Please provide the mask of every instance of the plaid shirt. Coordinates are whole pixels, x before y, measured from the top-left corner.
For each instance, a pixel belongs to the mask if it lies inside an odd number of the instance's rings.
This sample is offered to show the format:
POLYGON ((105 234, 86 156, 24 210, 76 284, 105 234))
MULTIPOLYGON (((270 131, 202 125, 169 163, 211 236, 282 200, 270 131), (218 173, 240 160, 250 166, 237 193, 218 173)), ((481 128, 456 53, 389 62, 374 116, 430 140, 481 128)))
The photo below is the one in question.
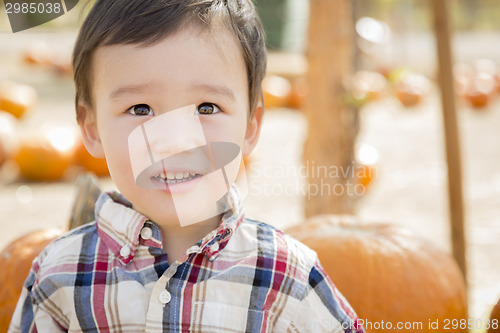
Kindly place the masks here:
POLYGON ((13 317, 9 332, 254 332, 365 332, 357 322, 355 313, 329 279, 318 261, 316 253, 292 238, 264 223, 244 218, 236 188, 230 190, 234 210, 225 213, 219 227, 190 248, 170 266, 167 261, 167 256, 162 250, 162 235, 157 225, 133 209, 124 197, 116 193, 103 193, 96 203, 96 221, 74 230, 50 244, 35 260, 13 317))

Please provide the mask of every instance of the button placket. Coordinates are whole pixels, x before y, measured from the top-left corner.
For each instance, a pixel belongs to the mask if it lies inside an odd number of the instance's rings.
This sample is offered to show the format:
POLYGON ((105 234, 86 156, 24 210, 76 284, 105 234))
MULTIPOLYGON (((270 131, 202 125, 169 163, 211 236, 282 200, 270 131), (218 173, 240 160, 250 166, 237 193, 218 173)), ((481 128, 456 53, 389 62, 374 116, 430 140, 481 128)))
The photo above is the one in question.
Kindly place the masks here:
POLYGON ((179 265, 180 264, 176 262, 170 266, 158 280, 155 285, 152 292, 152 297, 150 300, 150 309, 147 316, 153 318, 162 313, 163 310, 159 310, 166 306, 171 300, 172 296, 168 288, 170 280, 175 274, 179 265))
POLYGON ((161 291, 158 298, 159 298, 160 303, 162 303, 164 305, 170 302, 171 298, 171 294, 166 290, 162 290, 164 291, 161 291))

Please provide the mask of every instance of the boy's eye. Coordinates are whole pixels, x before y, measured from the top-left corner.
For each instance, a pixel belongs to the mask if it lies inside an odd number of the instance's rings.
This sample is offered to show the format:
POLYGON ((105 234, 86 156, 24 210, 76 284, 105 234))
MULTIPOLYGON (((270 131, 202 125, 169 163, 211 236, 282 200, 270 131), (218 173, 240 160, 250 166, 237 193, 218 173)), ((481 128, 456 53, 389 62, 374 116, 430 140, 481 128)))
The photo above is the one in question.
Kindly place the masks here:
POLYGON ((219 112, 221 111, 219 107, 216 105, 212 103, 203 103, 199 105, 198 104, 197 110, 199 114, 205 114, 205 115, 218 113, 219 112))
POLYGON ((133 106, 126 111, 127 112, 133 115, 146 116, 150 116, 154 115, 154 113, 152 109, 149 105, 145 104, 138 104, 133 106))

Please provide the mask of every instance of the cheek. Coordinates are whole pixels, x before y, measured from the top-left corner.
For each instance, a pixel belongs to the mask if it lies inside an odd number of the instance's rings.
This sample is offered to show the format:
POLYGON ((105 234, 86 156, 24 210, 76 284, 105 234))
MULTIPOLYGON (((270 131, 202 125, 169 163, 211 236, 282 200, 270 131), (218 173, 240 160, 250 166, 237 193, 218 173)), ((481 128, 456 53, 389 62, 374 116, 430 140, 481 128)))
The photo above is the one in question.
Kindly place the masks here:
POLYGON ((124 167, 130 166, 130 161, 128 145, 128 135, 129 131, 125 128, 118 126, 120 125, 112 126, 107 126, 105 124, 99 128, 100 133, 101 142, 107 162, 110 168, 116 169, 118 167, 123 170, 124 167))
POLYGON ((202 123, 203 130, 207 141, 228 142, 234 143, 240 146, 243 143, 247 126, 246 117, 242 117, 238 116, 230 116, 223 118, 206 121, 202 123))
POLYGON ((123 150, 117 148, 122 147, 127 150, 127 146, 122 146, 124 144, 126 145, 126 140, 124 139, 124 135, 115 129, 115 131, 111 128, 103 127, 103 131, 101 135, 101 142, 106 153, 112 154, 116 154, 119 150, 123 150))

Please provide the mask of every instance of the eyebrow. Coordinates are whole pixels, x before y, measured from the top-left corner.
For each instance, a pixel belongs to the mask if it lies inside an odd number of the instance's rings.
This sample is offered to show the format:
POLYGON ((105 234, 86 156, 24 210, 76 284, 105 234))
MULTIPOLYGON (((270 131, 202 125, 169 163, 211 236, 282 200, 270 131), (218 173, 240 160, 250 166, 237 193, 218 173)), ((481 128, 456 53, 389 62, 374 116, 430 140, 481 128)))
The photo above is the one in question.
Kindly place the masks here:
POLYGON ((156 85, 149 83, 145 83, 147 84, 135 84, 123 86, 115 90, 110 94, 110 98, 114 100, 116 100, 127 94, 140 94, 148 90, 155 89, 156 85))
POLYGON ((192 89, 195 90, 203 91, 209 93, 226 97, 234 101, 235 99, 235 95, 233 91, 229 88, 223 85, 209 84, 197 84, 192 86, 192 89))
MULTIPOLYGON (((156 85, 149 83, 144 84, 135 84, 123 86, 111 92, 110 97, 111 99, 116 100, 127 94, 140 94, 146 91, 157 87, 156 85)), ((209 93, 226 97, 234 101, 235 99, 235 95, 233 91, 229 88, 223 85, 209 84, 196 84, 191 86, 191 89, 196 90, 203 91, 209 93)))

